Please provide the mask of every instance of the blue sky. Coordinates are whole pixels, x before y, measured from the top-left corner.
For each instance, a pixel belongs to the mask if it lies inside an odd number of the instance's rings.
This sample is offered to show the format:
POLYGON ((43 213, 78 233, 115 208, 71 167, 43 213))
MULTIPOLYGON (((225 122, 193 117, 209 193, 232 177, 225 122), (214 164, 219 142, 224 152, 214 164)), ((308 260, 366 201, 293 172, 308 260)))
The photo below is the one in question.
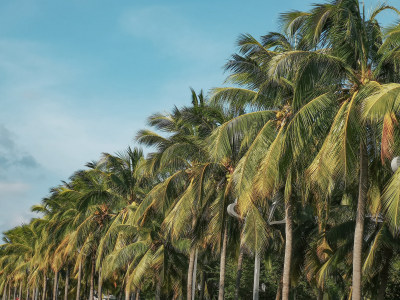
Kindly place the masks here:
MULTIPOLYGON (((268 0, 228 1, 165 1, 47 0, 2 0, 0 4, 0 217, 0 232, 29 220, 32 215, 29 208, 47 195, 49 188, 68 178, 74 171, 83 167, 86 162, 97 159, 102 152, 114 153, 134 144, 133 139, 137 130, 144 128, 146 117, 155 112, 168 110, 174 105, 188 104, 190 100, 189 87, 206 90, 222 84, 224 77, 222 66, 235 50, 235 41, 240 33, 249 33, 258 37, 270 31, 278 31, 278 16, 282 12, 294 9, 306 10, 313 1, 272 1, 268 0)), ((366 1, 367 6, 376 5, 376 1, 366 1)))

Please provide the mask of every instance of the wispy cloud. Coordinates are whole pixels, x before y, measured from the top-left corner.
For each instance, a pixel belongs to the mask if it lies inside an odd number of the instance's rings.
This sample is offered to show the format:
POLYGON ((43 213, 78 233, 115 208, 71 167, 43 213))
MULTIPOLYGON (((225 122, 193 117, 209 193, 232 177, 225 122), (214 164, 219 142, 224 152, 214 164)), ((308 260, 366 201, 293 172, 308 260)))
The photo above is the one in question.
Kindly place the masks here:
POLYGON ((224 53, 225 48, 221 39, 215 39, 212 35, 197 27, 190 19, 185 16, 184 12, 180 10, 178 6, 165 6, 159 5, 132 9, 127 11, 121 16, 120 21, 121 28, 133 36, 153 43, 160 51, 176 57, 187 59, 196 59, 192 63, 200 62, 205 59, 211 59, 214 61, 221 58, 224 53))

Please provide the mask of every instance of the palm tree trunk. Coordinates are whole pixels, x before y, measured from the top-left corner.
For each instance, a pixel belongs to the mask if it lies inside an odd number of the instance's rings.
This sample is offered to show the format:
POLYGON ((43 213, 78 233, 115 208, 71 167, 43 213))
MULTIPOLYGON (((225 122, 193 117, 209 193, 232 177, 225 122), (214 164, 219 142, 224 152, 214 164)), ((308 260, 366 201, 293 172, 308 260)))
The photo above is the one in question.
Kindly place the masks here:
POLYGON ((253 296, 253 300, 258 300, 259 298, 259 287, 260 269, 260 264, 261 256, 259 252, 257 251, 255 254, 255 260, 254 273, 254 277, 253 296))
POLYGON ((130 290, 129 285, 127 282, 125 285, 125 300, 129 300, 130 298, 130 290))
POLYGON ((26 290, 26 300, 29 300, 29 286, 27 281, 26 290))
POLYGON ((368 180, 368 162, 367 153, 364 145, 361 141, 360 150, 360 163, 359 186, 359 191, 357 207, 356 224, 354 237, 353 258, 353 270, 352 293, 352 300, 361 300, 362 294, 362 248, 364 225, 366 199, 368 180))
POLYGON ((18 298, 21 299, 22 295, 22 280, 19 287, 19 289, 18 298))
POLYGON ((69 281, 69 269, 67 266, 66 272, 65 285, 64 296, 64 300, 67 300, 68 298, 69 281))
POLYGON ((80 260, 79 264, 78 273, 77 290, 76 296, 76 300, 80 300, 80 294, 81 284, 82 268, 82 263, 80 260))
POLYGON ((227 234, 228 236, 227 229, 227 222, 225 222, 224 229, 222 245, 220 263, 220 272, 219 289, 218 300, 223 300, 224 298, 225 275, 226 263, 226 256, 227 238, 227 234))
POLYGON ((205 271, 202 271, 201 274, 201 278, 200 287, 201 285, 199 299, 202 300, 204 300, 204 296, 205 284, 205 279, 206 275, 205 271))
POLYGON ((285 203, 285 217, 286 221, 285 226, 285 253, 284 262, 283 275, 282 296, 282 300, 289 300, 290 286, 290 273, 292 254, 293 223, 292 216, 292 205, 289 198, 285 203))
POLYGON ((54 279, 53 294, 53 300, 57 300, 57 295, 58 291, 57 286, 58 288, 58 271, 55 271, 54 275, 54 279))
POLYGON ((89 300, 94 300, 94 281, 95 265, 95 261, 93 257, 92 262, 90 278, 90 287, 89 296, 89 300))
POLYGON ((46 273, 44 273, 43 282, 43 287, 42 300, 46 300, 46 292, 47 282, 46 273))
POLYGON ((195 253, 195 257, 193 270, 192 283, 192 295, 191 299, 194 300, 195 298, 196 285, 197 267, 198 253, 198 249, 196 249, 195 253))
POLYGON ((188 273, 187 286, 187 299, 190 300, 191 298, 192 293, 193 275, 193 271, 195 256, 196 249, 193 247, 190 252, 189 261, 188 273))
POLYGON ((98 278, 98 299, 101 300, 102 298, 102 276, 101 278, 102 274, 102 269, 103 268, 99 267, 98 278))
POLYGON ((8 300, 12 299, 11 298, 11 282, 8 287, 8 300))
POLYGON ((237 267, 237 272, 235 289, 235 293, 234 300, 239 300, 240 281, 241 281, 242 270, 244 251, 244 247, 242 246, 240 246, 238 262, 237 267))
POLYGON ((14 290, 13 296, 14 300, 16 299, 17 289, 17 285, 16 287, 15 285, 14 290))
POLYGON ((136 291, 135 300, 140 300, 140 291, 138 288, 136 291))

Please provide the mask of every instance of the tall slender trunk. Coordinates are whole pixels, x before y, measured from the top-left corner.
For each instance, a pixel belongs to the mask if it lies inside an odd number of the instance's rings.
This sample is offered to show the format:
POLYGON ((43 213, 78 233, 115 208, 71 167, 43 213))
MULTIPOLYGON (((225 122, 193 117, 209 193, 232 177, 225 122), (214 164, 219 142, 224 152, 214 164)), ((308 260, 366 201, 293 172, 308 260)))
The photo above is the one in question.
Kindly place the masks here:
POLYGON ((26 300, 29 300, 29 295, 30 297, 29 292, 30 292, 28 283, 27 281, 26 288, 26 300))
POLYGON ((14 300, 16 299, 17 287, 16 285, 14 288, 14 291, 13 296, 14 300))
POLYGON ((125 291, 125 300, 130 300, 130 290, 128 284, 126 284, 125 291))
POLYGON ((102 269, 103 268, 99 267, 98 276, 98 299, 102 300, 102 269))
POLYGON ((8 287, 8 300, 12 299, 11 298, 11 282, 8 287))
POLYGON ((43 278, 43 287, 42 300, 46 300, 46 294, 47 282, 47 278, 46 273, 45 271, 43 278))
POLYGON ((140 289, 137 289, 136 292, 135 296, 135 300, 140 300, 140 289))
POLYGON ((289 300, 290 286, 290 274, 292 254, 292 247, 293 231, 292 208, 291 200, 287 199, 285 202, 285 217, 286 221, 285 226, 285 251, 284 264, 282 286, 282 300, 289 300))
POLYGON ((18 298, 21 299, 22 295, 22 280, 19 287, 19 289, 18 298))
POLYGON ((239 300, 240 283, 242 274, 242 270, 244 251, 244 247, 242 246, 240 246, 238 261, 237 268, 237 272, 235 288, 235 293, 234 300, 239 300))
POLYGON ((192 295, 191 299, 194 300, 195 298, 196 285, 197 269, 198 251, 198 250, 196 247, 195 255, 193 271, 192 282, 192 295))
POLYGON ((57 300, 58 286, 58 271, 55 271, 54 274, 54 278, 53 293, 53 300, 57 300))
POLYGON ((35 292, 35 300, 38 300, 39 296, 39 287, 36 287, 35 292))
POLYGON ((261 256, 259 252, 260 251, 256 251, 255 256, 254 276, 253 295, 253 300, 258 300, 259 298, 259 286, 260 270, 260 266, 261 256))
POLYGON ((77 290, 76 295, 76 300, 80 300, 80 294, 81 284, 82 268, 82 263, 80 260, 79 264, 78 273, 77 290))
POLYGON ((368 159, 366 149, 362 141, 360 147, 360 163, 359 186, 359 191, 357 207, 356 223, 354 236, 353 259, 353 269, 352 292, 352 300, 361 300, 362 294, 362 249, 363 237, 364 225, 365 211, 367 190, 368 180, 368 159))
POLYGON ((90 287, 89 296, 89 300, 94 300, 94 281, 95 265, 95 261, 93 257, 92 262, 90 278, 90 287))
POLYGON ((224 298, 225 275, 226 263, 226 255, 227 239, 228 235, 227 228, 227 223, 225 220, 222 245, 220 263, 220 272, 219 287, 218 300, 223 300, 224 298))
POLYGON ((199 299, 202 300, 204 300, 204 296, 205 284, 205 278, 206 276, 205 271, 203 271, 201 272, 200 287, 201 285, 199 299))
POLYGON ((190 300, 191 298, 192 292, 193 276, 193 272, 195 256, 196 249, 193 247, 190 252, 189 259, 189 263, 187 281, 187 299, 190 300))
POLYGON ((69 269, 67 266, 66 273, 65 281, 64 296, 64 300, 67 300, 68 298, 69 281, 69 269))

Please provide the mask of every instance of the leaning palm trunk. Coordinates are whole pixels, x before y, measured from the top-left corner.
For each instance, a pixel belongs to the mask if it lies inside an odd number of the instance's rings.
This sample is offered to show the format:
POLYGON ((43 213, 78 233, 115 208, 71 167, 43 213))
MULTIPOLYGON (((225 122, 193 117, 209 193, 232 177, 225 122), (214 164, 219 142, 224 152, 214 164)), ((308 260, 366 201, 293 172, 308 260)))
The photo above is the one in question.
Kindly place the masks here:
POLYGON ((94 280, 95 266, 95 262, 93 258, 92 260, 92 264, 90 278, 90 287, 89 296, 89 300, 94 300, 94 280))
POLYGON ((98 299, 102 300, 102 276, 101 278, 102 274, 102 269, 103 268, 99 267, 98 276, 98 299))
POLYGON ((68 300, 68 296, 69 282, 69 269, 67 266, 66 272, 65 285, 64 296, 64 300, 68 300))
POLYGON ((235 300, 239 300, 240 281, 241 281, 242 270, 244 251, 244 247, 242 246, 240 246, 238 262, 237 267, 237 272, 235 290, 235 294, 234 298, 235 300))
POLYGON ((42 300, 46 300, 46 294, 47 282, 46 273, 45 271, 43 278, 43 287, 42 300))
POLYGON ((363 143, 361 141, 360 150, 360 163, 359 186, 359 191, 357 207, 356 224, 354 237, 353 260, 353 270, 352 293, 352 300, 361 300, 362 294, 362 247, 364 226, 365 210, 367 190, 368 180, 368 159, 366 149, 363 143))
POLYGON ((227 225, 225 221, 225 223, 223 237, 221 253, 220 264, 220 272, 219 289, 218 300, 223 300, 224 298, 225 274, 226 264, 226 256, 227 238, 227 234, 228 236, 227 229, 227 225))
POLYGON ((82 263, 81 261, 79 262, 78 273, 77 289, 76 296, 76 300, 80 300, 80 294, 81 284, 82 268, 82 263))
POLYGON ((57 296, 58 290, 57 291, 58 283, 58 271, 55 271, 54 278, 53 294, 53 300, 57 300, 57 296))
POLYGON ((190 300, 192 296, 192 292, 193 276, 193 272, 195 256, 196 249, 193 247, 190 252, 189 261, 188 273, 187 280, 187 299, 190 300))
POLYGON ((292 205, 289 198, 285 202, 285 217, 286 221, 285 226, 285 251, 284 264, 283 273, 282 296, 282 300, 289 300, 290 284, 290 273, 292 254, 293 223, 292 216, 292 205))
POLYGON ((253 295, 253 300, 258 300, 259 298, 259 287, 260 269, 260 262, 261 256, 259 252, 260 251, 256 251, 255 256, 254 276, 253 295))

